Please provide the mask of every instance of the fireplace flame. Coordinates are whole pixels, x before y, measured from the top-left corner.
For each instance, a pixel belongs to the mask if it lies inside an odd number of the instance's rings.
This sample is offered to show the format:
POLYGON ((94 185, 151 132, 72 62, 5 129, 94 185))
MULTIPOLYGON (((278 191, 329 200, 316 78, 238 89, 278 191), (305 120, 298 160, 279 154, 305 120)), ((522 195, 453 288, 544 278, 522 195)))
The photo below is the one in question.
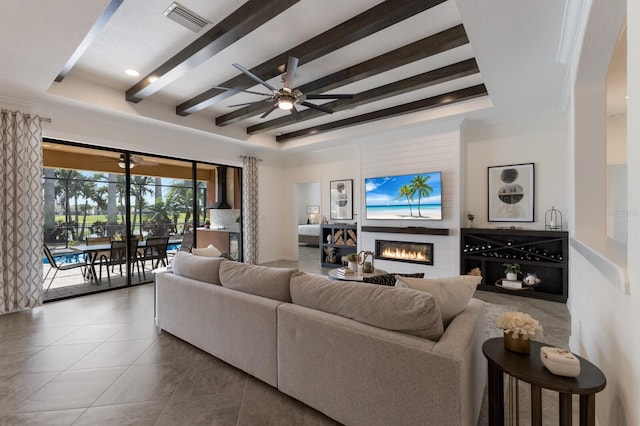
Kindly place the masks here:
POLYGON ((387 247, 381 252, 382 257, 401 259, 417 261, 427 261, 427 256, 423 253, 418 251, 387 247))

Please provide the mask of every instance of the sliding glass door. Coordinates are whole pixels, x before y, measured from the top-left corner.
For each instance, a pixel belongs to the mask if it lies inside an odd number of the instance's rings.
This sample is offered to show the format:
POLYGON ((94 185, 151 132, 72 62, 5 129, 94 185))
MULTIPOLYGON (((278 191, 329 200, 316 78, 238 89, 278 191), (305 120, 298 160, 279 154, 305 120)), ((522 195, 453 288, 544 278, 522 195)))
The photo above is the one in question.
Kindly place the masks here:
MULTIPOLYGON (((91 292, 152 281, 154 268, 167 264, 178 248, 186 250, 197 244, 199 232, 210 232, 211 227, 205 228, 205 220, 218 222, 216 232, 233 231, 234 237, 225 236, 226 242, 238 240, 240 230, 239 169, 223 166, 142 154, 98 149, 46 139, 43 143, 44 171, 43 178, 44 240, 54 257, 52 265, 45 262, 45 272, 52 272, 44 285, 51 287, 45 295, 45 300, 71 296, 76 293, 91 292), (225 211, 215 212, 212 207, 228 188, 231 192, 231 205, 225 211), (59 266, 71 262, 87 262, 87 269, 63 271, 59 266), (135 237, 137 246, 127 246, 125 259, 113 247, 128 241, 135 237), (219 183, 221 166, 231 182, 219 183), (57 278, 50 279, 54 272, 57 278), (156 247, 147 249, 147 245, 156 247)), ((241 257, 237 242, 234 247, 235 257, 241 257)), ((209 234, 202 237, 201 245, 206 243, 209 234)))

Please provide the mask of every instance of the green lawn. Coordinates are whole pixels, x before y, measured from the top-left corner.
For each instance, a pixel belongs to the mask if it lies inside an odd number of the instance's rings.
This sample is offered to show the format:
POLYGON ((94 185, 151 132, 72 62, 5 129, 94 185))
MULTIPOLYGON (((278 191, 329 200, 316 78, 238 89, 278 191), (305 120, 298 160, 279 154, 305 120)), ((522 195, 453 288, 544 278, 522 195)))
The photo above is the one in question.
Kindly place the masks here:
MULTIPOLYGON (((107 222, 107 215, 86 215, 86 226, 93 224, 95 222, 107 222)), ((55 219, 57 223, 58 222, 64 222, 66 219, 64 215, 56 215, 55 219)), ((178 220, 178 223, 183 223, 187 213, 181 213, 178 220)), ((83 219, 83 215, 79 213, 78 218, 79 224, 82 224, 83 219)), ((143 220, 148 220, 151 215, 143 214, 143 220)), ((118 215, 117 220, 118 224, 122 223, 122 219, 120 215, 118 215)), ((75 216, 72 214, 70 219, 75 220, 75 216)))

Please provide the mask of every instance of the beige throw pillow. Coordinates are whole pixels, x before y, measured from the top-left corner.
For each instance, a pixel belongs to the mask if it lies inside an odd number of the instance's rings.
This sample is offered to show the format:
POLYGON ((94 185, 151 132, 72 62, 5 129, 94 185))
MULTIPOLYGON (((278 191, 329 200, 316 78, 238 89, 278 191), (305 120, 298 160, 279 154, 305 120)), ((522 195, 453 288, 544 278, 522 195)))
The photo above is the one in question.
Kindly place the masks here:
POLYGON ((218 285, 220 285, 219 270, 220 264, 227 261, 221 258, 212 258, 195 256, 186 252, 178 251, 174 257, 171 264, 172 270, 175 275, 181 276, 218 285))
POLYGON ((482 277, 478 276, 464 275, 440 278, 428 278, 424 279, 399 276, 395 276, 398 280, 397 287, 406 287, 426 292, 433 295, 439 307, 445 327, 465 308, 472 297, 478 285, 481 281, 482 277))
POLYGON ((192 249, 192 253, 197 256, 210 257, 220 257, 221 253, 216 247, 211 244, 210 244, 205 248, 194 248, 192 249))
POLYGON ((352 282, 337 282, 321 276, 314 276, 299 271, 291 277, 291 296, 293 303, 306 307, 340 316, 388 330, 392 330, 437 341, 443 333, 443 325, 439 310, 433 296, 423 292, 415 291, 410 289, 402 290, 387 286, 381 286, 352 282))
POLYGON ((222 286, 246 293, 248 293, 284 302, 291 302, 290 289, 290 277, 298 270, 292 269, 260 266, 229 261, 220 266, 220 280, 222 286))

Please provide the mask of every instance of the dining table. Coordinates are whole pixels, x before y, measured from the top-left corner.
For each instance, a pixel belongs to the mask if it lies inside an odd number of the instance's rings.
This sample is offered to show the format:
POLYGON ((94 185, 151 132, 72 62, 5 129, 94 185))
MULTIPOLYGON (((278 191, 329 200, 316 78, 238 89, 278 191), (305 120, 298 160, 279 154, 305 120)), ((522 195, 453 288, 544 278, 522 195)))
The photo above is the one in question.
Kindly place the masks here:
MULTIPOLYGON (((86 275, 88 280, 96 282, 99 281, 98 276, 96 273, 95 266, 97 260, 100 252, 110 251, 111 247, 111 243, 107 243, 103 244, 99 244, 91 245, 81 244, 69 247, 69 249, 79 254, 82 253, 85 255, 85 260, 87 264, 87 271, 86 275)), ((169 238, 168 245, 180 244, 183 240, 175 238, 173 239, 169 238)), ((146 247, 146 240, 139 240, 137 246, 138 248, 142 248, 146 247)))

